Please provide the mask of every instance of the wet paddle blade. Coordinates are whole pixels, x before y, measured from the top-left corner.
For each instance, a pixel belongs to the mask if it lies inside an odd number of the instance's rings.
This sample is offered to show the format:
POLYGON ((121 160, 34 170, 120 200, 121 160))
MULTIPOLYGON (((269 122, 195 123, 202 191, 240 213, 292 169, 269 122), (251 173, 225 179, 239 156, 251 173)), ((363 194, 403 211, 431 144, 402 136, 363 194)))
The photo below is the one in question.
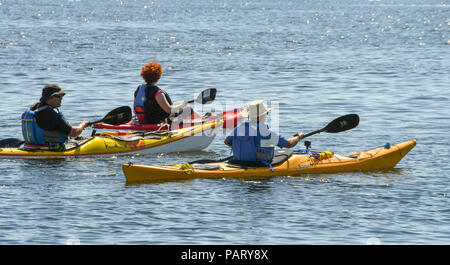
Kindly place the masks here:
POLYGON ((98 121, 88 123, 90 125, 101 122, 113 125, 118 125, 123 124, 129 122, 132 118, 132 112, 130 107, 126 106, 122 106, 115 109, 111 111, 102 119, 98 121))
POLYGON ((129 122, 132 118, 132 112, 130 107, 126 106, 122 106, 112 111, 105 116, 103 120, 103 123, 105 123, 113 125, 118 125, 123 124, 129 122))
POLYGON ((211 88, 203 91, 199 94, 195 100, 191 100, 187 102, 190 103, 191 103, 195 102, 201 104, 208 104, 215 100, 217 89, 213 88, 211 88))
POLYGON ((344 131, 349 130, 356 127, 359 123, 359 116, 356 114, 348 114, 335 119, 335 120, 331 121, 327 126, 323 128, 304 135, 304 138, 320 133, 324 132, 331 133, 336 133, 344 131))
POLYGON ((338 118, 337 118, 328 124, 324 129, 325 132, 332 133, 336 133, 352 129, 359 125, 359 116, 356 114, 347 114, 349 115, 342 116, 338 118))
POLYGON ((6 148, 11 147, 19 147, 25 141, 15 138, 9 138, 1 140, 0 141, 0 147, 6 148))

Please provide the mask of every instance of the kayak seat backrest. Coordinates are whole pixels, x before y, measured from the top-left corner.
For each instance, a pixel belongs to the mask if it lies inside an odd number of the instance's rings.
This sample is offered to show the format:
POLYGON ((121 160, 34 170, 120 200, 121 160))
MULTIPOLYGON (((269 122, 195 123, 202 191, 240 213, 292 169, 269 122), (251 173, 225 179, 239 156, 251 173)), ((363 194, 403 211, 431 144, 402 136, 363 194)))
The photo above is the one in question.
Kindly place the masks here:
POLYGON ((28 143, 24 143, 24 145, 22 145, 19 147, 18 148, 19 150, 28 151, 63 151, 65 147, 58 144, 51 145, 45 144, 41 145, 41 144, 28 143))
POLYGON ((26 143, 22 146, 18 148, 21 150, 28 151, 55 151, 57 152, 68 151, 84 144, 93 139, 95 137, 89 136, 79 136, 75 138, 71 138, 63 145, 42 145, 26 143))
MULTIPOLYGON (((292 156, 293 152, 291 149, 286 149, 282 148, 284 149, 276 149, 274 154, 274 158, 270 164, 271 166, 275 166, 280 164, 288 160, 288 158, 292 156)), ((266 164, 255 162, 239 161, 230 159, 228 162, 233 165, 245 166, 254 167, 267 167, 268 165, 266 164)))

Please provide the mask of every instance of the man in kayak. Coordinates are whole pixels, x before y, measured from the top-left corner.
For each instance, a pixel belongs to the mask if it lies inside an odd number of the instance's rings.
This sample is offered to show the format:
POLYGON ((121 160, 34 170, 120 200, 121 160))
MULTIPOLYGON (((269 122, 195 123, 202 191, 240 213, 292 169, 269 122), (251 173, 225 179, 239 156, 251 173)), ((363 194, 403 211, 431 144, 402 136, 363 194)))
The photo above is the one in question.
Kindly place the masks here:
POLYGON ((186 116, 194 114, 194 118, 201 118, 202 116, 194 111, 193 109, 187 106, 187 101, 183 100, 180 104, 174 105, 170 97, 166 92, 159 88, 156 84, 159 80, 162 74, 162 68, 160 64, 156 62, 149 62, 142 68, 141 75, 145 82, 145 84, 140 85, 136 90, 134 94, 134 111, 138 119, 141 124, 157 124, 168 121, 170 124, 172 119, 181 115, 186 116))
POLYGON ((88 121, 83 121, 77 126, 71 126, 62 113, 58 109, 61 105, 63 97, 66 93, 56 84, 49 84, 44 87, 42 91, 42 96, 39 101, 31 106, 29 110, 25 111, 22 115, 22 130, 25 142, 33 144, 44 145, 48 145, 53 149, 63 149, 65 143, 69 136, 71 137, 75 137, 79 136, 89 123, 88 121))
POLYGON ((286 140, 285 138, 271 131, 265 123, 266 121, 267 114, 271 109, 266 106, 262 100, 257 100, 250 103, 247 111, 243 113, 243 116, 249 118, 249 122, 246 122, 238 126, 234 129, 232 134, 225 138, 225 144, 232 148, 233 156, 234 161, 258 163, 270 163, 274 156, 274 146, 277 146, 281 148, 291 148, 297 145, 304 135, 302 132, 298 132, 295 136, 286 140))

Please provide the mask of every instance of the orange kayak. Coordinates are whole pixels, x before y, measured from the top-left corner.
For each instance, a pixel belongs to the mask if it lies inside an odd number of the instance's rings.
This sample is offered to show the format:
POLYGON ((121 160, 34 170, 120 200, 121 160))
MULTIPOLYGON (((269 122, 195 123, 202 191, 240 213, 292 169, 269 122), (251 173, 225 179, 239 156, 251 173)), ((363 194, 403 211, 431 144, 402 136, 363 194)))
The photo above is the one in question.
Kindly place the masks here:
POLYGON ((239 178, 282 176, 298 176, 304 174, 329 173, 358 171, 378 169, 392 168, 417 144, 415 139, 398 144, 380 147, 374 149, 346 154, 335 154, 331 152, 309 153, 294 153, 289 149, 279 149, 274 161, 281 157, 281 161, 270 166, 260 166, 236 164, 228 162, 190 163, 170 165, 140 165, 131 163, 121 165, 127 182, 158 181, 190 179, 197 178, 222 178, 226 177, 239 178))

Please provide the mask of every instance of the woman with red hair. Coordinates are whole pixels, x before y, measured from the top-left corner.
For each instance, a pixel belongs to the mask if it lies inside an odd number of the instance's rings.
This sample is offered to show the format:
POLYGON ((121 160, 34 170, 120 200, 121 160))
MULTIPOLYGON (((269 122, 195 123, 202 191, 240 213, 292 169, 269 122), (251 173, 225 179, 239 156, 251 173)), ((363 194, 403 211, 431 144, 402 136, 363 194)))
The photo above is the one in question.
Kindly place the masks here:
POLYGON ((162 68, 160 64, 156 62, 149 62, 142 68, 141 75, 145 82, 145 84, 140 85, 134 93, 135 100, 134 101, 134 111, 138 119, 141 124, 158 124, 166 121, 170 123, 170 119, 179 115, 183 112, 183 110, 187 105, 187 101, 183 100, 179 105, 173 105, 172 101, 168 94, 157 86, 156 85, 162 74, 162 68))

